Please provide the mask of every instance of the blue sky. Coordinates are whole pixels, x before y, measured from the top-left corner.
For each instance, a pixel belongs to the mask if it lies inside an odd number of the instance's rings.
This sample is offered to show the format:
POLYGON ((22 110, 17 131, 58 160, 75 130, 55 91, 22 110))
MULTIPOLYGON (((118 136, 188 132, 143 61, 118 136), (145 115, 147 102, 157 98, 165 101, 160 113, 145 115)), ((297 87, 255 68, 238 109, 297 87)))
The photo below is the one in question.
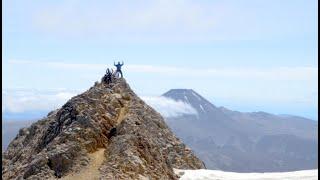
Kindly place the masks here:
POLYGON ((59 0, 55 1, 30 1, 4 0, 3 5, 3 93, 4 99, 3 103, 5 112, 17 112, 43 110, 58 106, 72 95, 87 89, 103 76, 106 68, 112 66, 114 60, 120 59, 125 61, 124 71, 126 79, 137 93, 142 96, 158 96, 172 88, 192 88, 218 106, 225 106, 231 109, 243 111, 265 111, 278 114, 292 114, 317 119, 318 98, 317 27, 317 1, 307 0, 227 0, 223 1, 209 0, 193 1, 189 0, 109 1, 59 0))

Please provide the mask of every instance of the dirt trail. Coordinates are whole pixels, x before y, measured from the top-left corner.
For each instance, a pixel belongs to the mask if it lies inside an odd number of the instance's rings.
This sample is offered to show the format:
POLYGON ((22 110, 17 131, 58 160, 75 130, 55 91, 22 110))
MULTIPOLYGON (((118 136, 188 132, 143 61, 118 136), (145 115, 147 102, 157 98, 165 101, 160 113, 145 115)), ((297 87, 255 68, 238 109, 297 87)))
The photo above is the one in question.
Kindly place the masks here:
POLYGON ((120 112, 117 118, 117 122, 116 125, 120 124, 125 118, 128 110, 126 106, 125 106, 121 108, 120 111, 120 112))
POLYGON ((88 155, 90 157, 90 161, 88 165, 82 170, 78 173, 73 173, 66 176, 60 179, 65 180, 99 180, 100 174, 99 169, 103 162, 105 158, 104 155, 104 150, 106 149, 98 149, 97 151, 88 155))
MULTIPOLYGON (((90 161, 88 165, 82 170, 78 173, 73 173, 61 178, 63 180, 99 180, 100 174, 99 169, 101 166, 105 158, 104 155, 104 150, 106 149, 98 149, 97 151, 88 155, 90 157, 90 161)), ((116 121, 116 125, 120 124, 125 118, 128 112, 128 108, 125 106, 121 108, 116 121)))

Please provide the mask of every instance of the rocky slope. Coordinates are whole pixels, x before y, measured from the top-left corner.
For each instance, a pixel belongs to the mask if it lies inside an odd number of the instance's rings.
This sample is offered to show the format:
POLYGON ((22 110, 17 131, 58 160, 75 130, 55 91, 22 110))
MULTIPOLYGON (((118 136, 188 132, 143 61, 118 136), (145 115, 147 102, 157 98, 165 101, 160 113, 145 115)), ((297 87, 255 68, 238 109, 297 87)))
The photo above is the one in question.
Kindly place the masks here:
POLYGON ((204 164, 172 133, 159 113, 144 103, 130 88, 124 79, 117 79, 114 83, 108 84, 96 82, 94 86, 85 92, 71 99, 59 109, 50 112, 46 118, 40 120, 29 127, 21 129, 16 137, 9 145, 2 158, 2 175, 3 179, 51 179, 68 177, 72 174, 81 173, 91 162, 90 154, 104 148, 102 165, 98 169, 100 179, 177 179, 172 168, 185 169, 195 169, 204 168, 204 164))

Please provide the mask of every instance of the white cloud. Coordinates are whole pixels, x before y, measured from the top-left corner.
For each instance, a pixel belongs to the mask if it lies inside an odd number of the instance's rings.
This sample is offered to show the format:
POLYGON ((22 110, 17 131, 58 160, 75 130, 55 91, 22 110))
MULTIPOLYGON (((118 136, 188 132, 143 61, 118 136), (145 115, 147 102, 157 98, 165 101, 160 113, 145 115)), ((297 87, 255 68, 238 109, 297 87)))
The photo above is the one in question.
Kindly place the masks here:
POLYGON ((154 97, 148 96, 144 96, 142 97, 141 97, 146 103, 152 107, 164 117, 173 117, 180 116, 184 114, 197 114, 197 111, 190 105, 181 101, 176 101, 172 99, 163 97, 159 97, 153 96, 154 97))
POLYGON ((213 1, 170 0, 153 0, 145 1, 139 0, 134 2, 129 0, 121 1, 99 1, 95 3, 90 3, 79 1, 63 1, 54 5, 46 6, 33 12, 33 19, 30 23, 36 31, 52 36, 68 38, 79 38, 102 39, 111 42, 180 42, 205 42, 217 40, 237 40, 260 39, 265 38, 266 34, 276 34, 287 35, 282 31, 287 27, 278 22, 277 28, 272 24, 261 23, 256 14, 265 15, 254 8, 248 9, 240 6, 236 3, 213 1))
POLYGON ((191 1, 175 0, 152 0, 150 1, 135 1, 134 3, 130 1, 113 2, 83 3, 76 1, 65 1, 54 6, 48 6, 34 12, 33 23, 36 29, 48 33, 56 33, 61 35, 76 36, 97 36, 111 39, 116 36, 118 40, 123 36, 123 41, 127 38, 132 39, 144 39, 155 38, 159 40, 164 37, 170 37, 174 38, 177 35, 195 33, 204 38, 201 34, 212 29, 217 21, 217 17, 213 18, 213 15, 218 14, 223 12, 221 5, 211 6, 205 6, 200 3, 196 3, 191 1))
POLYGON ((289 37, 293 38, 302 37, 300 33, 312 33, 316 34, 316 24, 314 20, 317 12, 312 1, 308 3, 284 1, 280 2, 276 0, 271 1, 204 1, 182 0, 139 0, 133 1, 129 0, 113 1, 96 0, 92 1, 74 0, 56 1, 52 2, 46 1, 41 2, 37 1, 30 1, 24 2, 15 0, 11 0, 3 4, 9 11, 5 11, 6 29, 14 31, 32 32, 52 38, 67 40, 76 38, 90 40, 100 40, 111 43, 136 42, 150 42, 154 43, 161 42, 177 43, 192 42, 209 42, 217 40, 249 40, 274 39, 289 37), (11 20, 7 20, 9 16, 11 20))
MULTIPOLYGON (((21 89, 17 89, 13 90, 9 89, 10 90, 3 90, 2 93, 3 98, 2 105, 2 112, 20 113, 30 111, 50 111, 60 107, 65 103, 72 97, 80 93, 79 91, 74 91, 58 89, 52 90, 43 90, 21 89)), ((190 106, 190 105, 180 101, 176 101, 168 98, 163 97, 159 97, 143 96, 142 99, 156 110, 165 117, 170 117, 179 116, 183 114, 197 114, 196 110, 190 106)))
POLYGON ((7 90, 2 92, 3 99, 2 104, 2 111, 4 112, 8 112, 17 113, 29 111, 50 111, 55 109, 59 107, 65 103, 66 101, 78 93, 74 91, 60 90, 41 91, 35 90, 26 89, 24 90, 7 90))
POLYGON ((84 70, 104 70, 105 68, 105 64, 94 64, 76 63, 67 63, 63 62, 47 61, 33 61, 29 60, 13 59, 8 60, 9 64, 23 65, 36 66, 42 67, 44 66, 52 68, 61 69, 67 69, 84 70))
MULTIPOLYGON (((266 68, 248 67, 240 67, 210 68, 189 68, 169 66, 140 65, 127 64, 123 67, 124 71, 135 73, 153 73, 175 75, 181 76, 204 77, 228 78, 239 79, 245 79, 250 80, 254 79, 259 80, 272 80, 276 81, 281 80, 293 80, 318 81, 318 67, 271 67, 266 68)), ((76 63, 50 62, 33 61, 12 59, 8 61, 10 64, 23 65, 38 66, 42 67, 45 66, 50 68, 65 69, 81 70, 90 71, 90 70, 97 71, 104 71, 107 65, 103 64, 92 64, 76 63)))

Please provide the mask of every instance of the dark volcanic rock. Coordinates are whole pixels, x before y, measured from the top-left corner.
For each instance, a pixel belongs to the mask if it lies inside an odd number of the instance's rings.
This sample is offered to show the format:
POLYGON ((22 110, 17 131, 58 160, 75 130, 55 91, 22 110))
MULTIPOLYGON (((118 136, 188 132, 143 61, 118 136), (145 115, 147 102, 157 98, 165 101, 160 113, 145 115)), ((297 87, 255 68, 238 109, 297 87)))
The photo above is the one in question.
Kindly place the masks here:
POLYGON ((105 148, 104 155, 105 160, 100 168, 100 177, 104 179, 178 179, 171 168, 192 169, 204 168, 203 163, 177 138, 173 134, 164 121, 160 114, 147 105, 138 97, 134 93, 124 79, 117 79, 116 82, 109 84, 101 83, 97 83, 87 91, 71 99, 63 106, 59 109, 49 113, 47 117, 33 124, 28 128, 23 128, 12 142, 3 154, 2 163, 2 177, 5 179, 39 179, 58 178, 66 176, 71 173, 81 171, 88 163, 88 154, 96 151, 100 148, 105 148))

